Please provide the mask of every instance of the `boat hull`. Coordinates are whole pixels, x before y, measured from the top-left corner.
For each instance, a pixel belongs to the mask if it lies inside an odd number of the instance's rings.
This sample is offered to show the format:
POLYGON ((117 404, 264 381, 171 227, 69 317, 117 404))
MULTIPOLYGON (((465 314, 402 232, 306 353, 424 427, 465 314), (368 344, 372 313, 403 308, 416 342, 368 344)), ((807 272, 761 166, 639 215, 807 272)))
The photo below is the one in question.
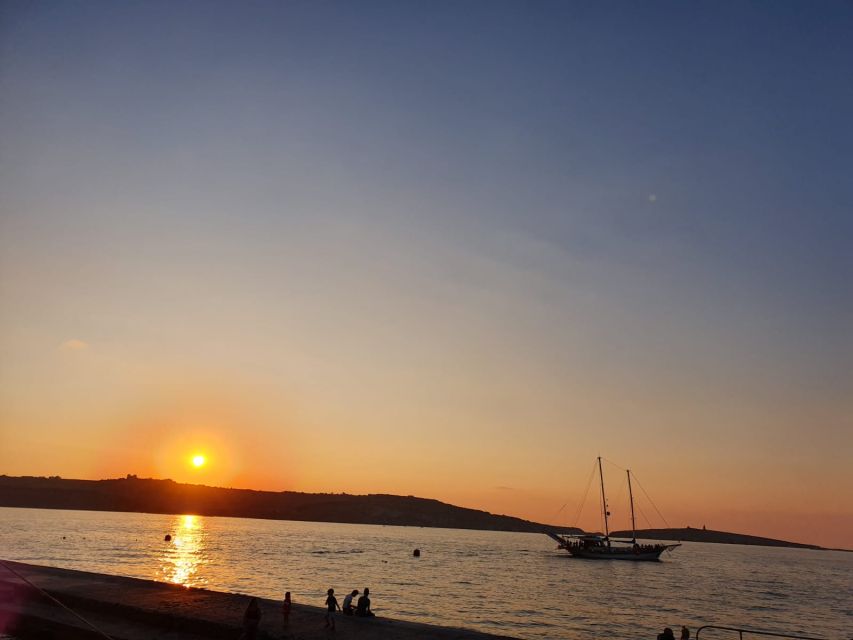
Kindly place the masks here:
POLYGON ((579 549, 565 548, 571 557, 598 560, 650 561, 659 561, 661 555, 666 548, 635 552, 631 550, 612 549, 610 550, 604 549, 579 549))

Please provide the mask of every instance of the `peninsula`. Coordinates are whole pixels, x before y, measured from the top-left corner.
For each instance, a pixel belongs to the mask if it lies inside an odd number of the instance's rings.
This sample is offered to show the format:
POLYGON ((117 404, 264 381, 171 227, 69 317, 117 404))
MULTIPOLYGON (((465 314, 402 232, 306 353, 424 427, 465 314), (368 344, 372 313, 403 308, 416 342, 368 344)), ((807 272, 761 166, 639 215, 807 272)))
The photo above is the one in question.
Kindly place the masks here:
POLYGON ((121 479, 94 480, 75 480, 56 477, 18 477, 0 476, 0 506, 11 507, 176 514, 189 513, 198 515, 305 521, 412 526, 541 533, 546 530, 581 534, 581 529, 550 526, 514 517, 451 505, 437 500, 407 496, 385 495, 312 494, 288 491, 278 492, 214 487, 178 483, 171 480, 141 479, 131 475, 121 479))
MULTIPOLYGON (((651 529, 638 529, 635 537, 639 539, 654 540, 681 541, 764 546, 798 548, 820 550, 825 550, 819 546, 792 542, 776 539, 729 532, 712 530, 703 528, 699 529, 690 527, 683 528, 651 529)), ((615 531, 610 534, 618 538, 631 538, 631 531, 615 531)))

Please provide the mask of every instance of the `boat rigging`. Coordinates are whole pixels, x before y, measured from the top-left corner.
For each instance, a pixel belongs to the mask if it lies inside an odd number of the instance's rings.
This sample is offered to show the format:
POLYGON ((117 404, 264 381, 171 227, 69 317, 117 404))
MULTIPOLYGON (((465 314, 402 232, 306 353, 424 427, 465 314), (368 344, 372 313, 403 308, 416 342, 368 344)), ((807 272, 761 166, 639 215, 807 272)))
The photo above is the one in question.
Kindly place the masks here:
POLYGON ((597 458, 600 479, 601 501, 604 518, 604 536, 592 534, 572 535, 563 535, 552 532, 545 532, 557 542, 560 548, 566 550, 570 556, 577 558, 640 561, 658 561, 662 553, 678 547, 681 543, 667 544, 638 544, 636 540, 636 528, 630 470, 627 470, 628 485, 631 510, 632 537, 630 541, 612 539, 610 535, 608 518, 610 514, 607 503, 601 457, 597 458))

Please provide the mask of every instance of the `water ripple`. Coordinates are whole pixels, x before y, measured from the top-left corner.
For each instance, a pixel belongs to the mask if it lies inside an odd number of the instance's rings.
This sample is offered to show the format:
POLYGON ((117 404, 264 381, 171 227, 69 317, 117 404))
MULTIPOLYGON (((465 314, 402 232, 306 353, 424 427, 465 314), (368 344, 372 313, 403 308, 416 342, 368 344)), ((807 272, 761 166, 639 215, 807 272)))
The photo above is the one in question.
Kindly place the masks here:
POLYGON ((329 586, 341 593, 370 586, 374 608, 379 615, 483 630, 530 639, 563 638, 654 638, 664 626, 715 624, 764 628, 835 638, 851 636, 850 586, 853 554, 727 545, 686 544, 662 563, 628 563, 573 560, 557 551, 545 535, 221 518, 0 508, 0 557, 27 562, 152 579, 275 598, 290 590, 295 601, 321 606, 329 586), (421 549, 421 558, 412 558, 414 548, 421 549))

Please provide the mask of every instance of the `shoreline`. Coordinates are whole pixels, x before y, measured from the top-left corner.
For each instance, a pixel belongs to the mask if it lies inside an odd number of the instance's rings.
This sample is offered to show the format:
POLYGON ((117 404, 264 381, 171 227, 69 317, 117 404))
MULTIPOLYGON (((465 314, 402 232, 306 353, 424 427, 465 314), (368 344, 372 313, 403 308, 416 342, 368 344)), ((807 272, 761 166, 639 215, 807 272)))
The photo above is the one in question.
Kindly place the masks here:
MULTIPOLYGON (((61 637, 69 640, 105 638, 90 627, 15 575, 10 568, 93 624, 98 629, 114 640, 199 640, 206 638, 238 639, 242 630, 242 616, 252 596, 187 587, 148 580, 36 565, 0 559, 0 634, 9 633, 23 640, 61 637)), ((278 600, 258 598, 263 615, 257 636, 258 640, 273 638, 312 639, 340 639, 385 640, 391 638, 405 640, 423 640, 430 638, 464 640, 511 640, 512 636, 501 636, 472 630, 398 620, 380 617, 367 619, 338 615, 336 632, 323 628, 325 610, 321 607, 294 602, 287 628, 283 624, 278 600)))
POLYGON ((436 499, 388 494, 311 493, 290 491, 269 491, 199 485, 129 475, 125 478, 94 480, 65 479, 58 477, 19 477, 0 475, 0 506, 9 507, 143 513, 176 515, 189 514, 227 517, 375 525, 384 525, 539 533, 545 530, 568 533, 580 533, 580 529, 549 525, 507 515, 445 503, 436 499))
MULTIPOLYGON (((521 530, 478 528, 443 525, 404 524, 389 522, 357 522, 350 520, 317 520, 295 519, 271 516, 212 514, 189 510, 181 511, 108 509, 89 507, 61 506, 13 505, 3 503, 0 495, 0 508, 37 510, 42 511, 75 511, 87 513, 132 514, 163 516, 193 515, 209 518, 230 518, 244 520, 272 521, 326 524, 353 524, 361 526, 416 528, 422 528, 461 531, 486 531, 496 533, 525 533, 546 535, 546 530, 565 535, 601 535, 601 532, 586 532, 572 526, 543 525, 541 530, 525 531, 521 530)), ((666 529, 637 529, 636 534, 637 539, 751 546, 778 548, 802 549, 814 551, 836 551, 853 553, 853 548, 829 547, 734 532, 708 530, 707 533, 718 535, 716 539, 709 537, 701 538, 702 530, 689 527, 673 528, 666 529), (689 533, 676 536, 677 532, 689 533)), ((631 538, 629 530, 611 531, 611 537, 631 538)))

